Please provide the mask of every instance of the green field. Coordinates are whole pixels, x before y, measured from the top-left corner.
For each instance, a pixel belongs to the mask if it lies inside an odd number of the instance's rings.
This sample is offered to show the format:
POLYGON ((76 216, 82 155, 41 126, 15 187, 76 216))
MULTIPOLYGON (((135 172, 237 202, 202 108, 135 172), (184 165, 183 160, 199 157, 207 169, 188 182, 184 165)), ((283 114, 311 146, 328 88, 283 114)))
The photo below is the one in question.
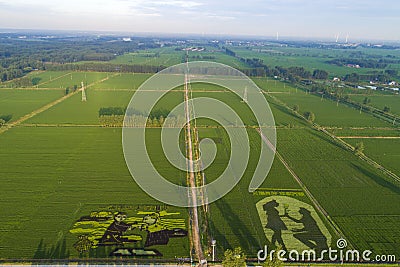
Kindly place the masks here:
MULTIPOLYGON (((119 64, 144 65, 157 66, 164 66, 166 67, 175 65, 180 63, 185 62, 185 57, 186 52, 182 50, 182 48, 171 47, 169 48, 165 48, 149 49, 132 53, 128 53, 123 55, 118 56, 116 59, 110 61, 110 63, 119 64)), ((189 61, 211 61, 220 63, 228 65, 239 69, 248 67, 246 64, 237 59, 227 55, 219 49, 217 49, 214 47, 205 47, 205 51, 189 51, 189 61)))
MULTIPOLYGON (((310 130, 279 130, 278 135, 279 139, 278 148, 298 175, 344 232, 349 241, 359 249, 368 249, 368 241, 381 244, 380 251, 398 251, 399 247, 389 240, 398 239, 398 232, 390 231, 393 221, 389 219, 387 227, 380 219, 374 223, 373 217, 384 216, 395 217, 399 215, 399 208, 397 204, 400 200, 398 185, 396 186, 381 174, 349 153, 344 151, 321 134, 310 130), (357 231, 352 228, 357 218, 359 227, 357 231), (368 227, 363 227, 366 219, 370 219, 368 227), (363 238, 357 233, 361 228, 363 232, 363 238), (352 223, 342 218, 352 218, 352 223), (380 234, 376 234, 378 230, 380 234)), ((395 225, 399 226, 397 221, 395 225)))
POLYGON ((134 92, 130 91, 114 92, 116 91, 97 91, 89 89, 87 93, 87 102, 81 102, 81 94, 76 94, 58 105, 51 108, 46 112, 40 114, 25 122, 27 123, 54 124, 99 124, 98 112, 101 107, 119 106, 124 107, 128 105, 130 99, 134 92))
POLYGON ((64 91, 58 90, 49 91, 39 90, 22 90, 14 89, 10 90, 6 89, 0 89, 0 115, 12 115, 11 121, 14 121, 23 116, 57 99, 62 97, 64 95, 64 91))
POLYGON ((39 85, 45 83, 47 83, 53 80, 66 75, 70 73, 69 71, 35 71, 31 73, 27 76, 33 79, 34 78, 39 78, 39 85))
POLYGON ((143 82, 151 76, 151 74, 143 74, 137 73, 131 74, 123 73, 116 76, 112 77, 105 81, 101 83, 96 84, 91 88, 96 89, 105 89, 109 90, 118 89, 127 89, 134 90, 138 88, 143 82))
POLYGON ((65 88, 69 87, 72 89, 75 85, 79 88, 81 88, 81 83, 83 82, 85 86, 94 83, 111 76, 113 74, 94 72, 72 72, 74 73, 69 73, 66 75, 59 76, 55 78, 53 77, 52 76, 52 80, 50 80, 39 85, 39 88, 65 88))
POLYGON ((351 96, 351 99, 360 103, 364 103, 363 102, 366 97, 370 99, 371 101, 369 105, 379 109, 383 110, 386 106, 390 108, 390 112, 399 116, 400 116, 400 104, 399 106, 400 96, 398 95, 391 95, 373 94, 375 95, 355 96, 351 96))
MULTIPOLYGON (((122 151, 121 129, 100 127, 98 110, 103 107, 126 107, 135 91, 149 75, 145 74, 124 74, 113 76, 106 73, 74 72, 58 79, 49 79, 50 74, 41 73, 44 81, 48 78, 48 82, 38 86, 45 88, 66 88, 83 79, 89 85, 86 102, 82 102, 80 92, 0 135, 0 160, 2 167, 0 186, 3 192, 0 201, 4 211, 0 219, 0 259, 20 258, 27 259, 41 255, 51 258, 63 257, 68 258, 84 257, 74 247, 78 239, 73 230, 81 217, 94 212, 101 212, 113 205, 127 211, 130 220, 143 220, 132 217, 134 208, 137 216, 138 210, 161 205, 141 190, 132 178, 127 168, 122 151), (55 252, 57 245, 65 248, 55 252)), ((327 230, 332 245, 338 237, 334 232, 330 219, 338 226, 350 244, 359 249, 373 249, 374 253, 400 253, 399 245, 400 230, 400 192, 399 185, 321 132, 313 128, 304 120, 296 116, 284 106, 300 105, 300 113, 311 110, 316 116, 316 122, 338 136, 398 136, 398 128, 367 114, 340 104, 318 97, 271 79, 258 78, 254 81, 265 91, 258 94, 269 101, 277 126, 277 149, 283 159, 275 158, 270 172, 259 190, 254 193, 248 193, 248 186, 258 162, 261 138, 253 127, 247 128, 251 149, 250 160, 242 180, 231 192, 211 205, 207 222, 202 218, 201 224, 204 241, 211 237, 217 240, 217 257, 222 258, 224 249, 241 246, 250 257, 255 257, 257 251, 266 244, 271 245, 256 204, 275 196, 290 196, 289 213, 296 214, 291 205, 297 201, 318 210, 293 177, 294 172, 331 218, 325 218, 320 211, 314 212, 327 230), (283 160, 292 171, 288 171, 283 160)), ((66 90, 8 90, 0 90, 0 114, 13 114, 15 119, 63 96, 66 90)), ((205 170, 207 182, 214 181, 227 166, 230 150, 230 144, 226 133, 213 122, 203 119, 198 121, 200 139, 213 138, 218 150, 217 156, 212 166, 205 170)), ((147 149, 157 170, 175 184, 185 184, 187 175, 170 164, 163 154, 160 137, 161 130, 157 128, 146 128, 147 149)), ((213 85, 192 84, 193 97, 210 97, 228 104, 243 120, 247 126, 254 126, 253 114, 239 96, 213 85)), ((397 140, 362 139, 367 155, 398 174, 399 144, 397 140)), ((162 252, 164 259, 190 256, 189 238, 172 238, 167 246, 149 246, 162 252)), ((177 88, 158 102, 155 109, 172 109, 183 101, 183 93, 177 88)), ((163 207, 175 215, 163 218, 165 224, 180 222, 182 227, 188 228, 188 211, 181 208, 163 207)), ((353 145, 358 139, 344 139, 353 145)), ((292 233, 288 229, 284 232, 285 238, 292 233)), ((136 229, 132 236, 137 236, 140 230, 136 229)), ((280 215, 285 208, 280 205, 280 215)), ((136 128, 131 131, 141 134, 136 128)), ((181 137, 181 147, 185 143, 181 137)))
MULTIPOLYGON (((237 56, 245 58, 258 58, 264 61, 267 66, 272 67, 278 66, 287 67, 300 66, 312 72, 315 69, 322 69, 328 71, 331 77, 340 77, 350 73, 367 74, 377 69, 363 68, 358 68, 360 69, 333 65, 327 62, 336 58, 350 58, 358 57, 370 59, 376 56, 391 56, 400 57, 398 51, 383 49, 368 49, 360 47, 356 49, 329 49, 308 48, 288 47, 277 44, 271 44, 270 46, 250 48, 229 47, 235 52, 237 56)), ((400 64, 391 64, 387 67, 393 69, 400 69, 400 64)))
POLYGON ((184 62, 182 61, 184 54, 181 50, 181 52, 175 51, 175 48, 162 48, 160 49, 151 49, 140 51, 133 53, 129 53, 119 56, 115 59, 110 61, 110 63, 121 64, 143 65, 160 66, 170 66, 178 64, 184 62))
MULTIPOLYGON (((347 142, 353 145, 353 146, 361 141, 365 147, 364 153, 369 156, 373 159, 381 164, 388 169, 397 174, 400 173, 399 159, 400 161, 400 139, 343 139, 347 142)), ((399 135, 396 136, 399 137, 399 135)))
MULTIPOLYGON (((144 205, 159 204, 136 186, 130 175, 124 161, 121 144, 121 129, 81 128, 27 128, 13 129, 3 134, 0 139, 1 149, 0 154, 1 162, 6 162, 7 169, 2 170, 1 186, 4 192, 12 190, 13 194, 2 194, 1 200, 2 212, 0 231, 0 242, 2 247, 0 258, 33 258, 41 239, 48 249, 65 239, 71 257, 79 256, 72 246, 75 241, 74 237, 68 233, 72 226, 74 221, 92 211, 108 205, 144 205)), ((184 242, 178 240, 165 252, 167 257, 174 255, 188 256, 188 239, 184 242)), ((185 209, 180 209, 184 219, 187 215, 185 209)))
POLYGON ((288 84, 284 83, 283 83, 277 79, 276 79, 269 77, 262 78, 258 77, 253 77, 252 79, 261 90, 262 88, 265 92, 274 93, 281 93, 285 94, 292 93, 298 91, 296 92, 300 91, 288 84))
POLYGON ((298 92, 292 92, 289 94, 274 94, 274 96, 285 103, 290 107, 298 104, 300 111, 298 112, 302 114, 305 112, 312 111, 315 115, 315 122, 323 126, 348 127, 367 127, 371 126, 378 127, 391 127, 391 124, 376 118, 370 115, 360 111, 346 105, 339 103, 311 94, 307 94, 303 91, 298 90, 298 92))

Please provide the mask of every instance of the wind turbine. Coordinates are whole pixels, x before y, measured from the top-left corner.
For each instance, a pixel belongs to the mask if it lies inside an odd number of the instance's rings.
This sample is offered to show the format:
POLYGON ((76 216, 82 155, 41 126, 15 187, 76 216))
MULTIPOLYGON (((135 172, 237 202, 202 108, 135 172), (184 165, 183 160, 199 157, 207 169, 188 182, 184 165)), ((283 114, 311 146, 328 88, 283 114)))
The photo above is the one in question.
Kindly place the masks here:
POLYGON ((336 36, 336 42, 337 44, 340 36, 340 33, 339 32, 336 36))
POLYGON ((277 32, 276 36, 276 40, 279 41, 279 32, 277 32))
POLYGON ((349 33, 347 33, 346 38, 346 43, 348 43, 349 33))

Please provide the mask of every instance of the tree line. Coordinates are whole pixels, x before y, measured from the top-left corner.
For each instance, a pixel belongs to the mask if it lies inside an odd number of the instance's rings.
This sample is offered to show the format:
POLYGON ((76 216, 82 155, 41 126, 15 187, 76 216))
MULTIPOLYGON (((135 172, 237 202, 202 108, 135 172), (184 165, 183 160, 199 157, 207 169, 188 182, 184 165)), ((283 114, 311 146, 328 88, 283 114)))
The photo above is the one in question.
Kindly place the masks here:
POLYGON ((354 83, 357 83, 361 81, 373 81, 382 83, 386 83, 391 81, 395 79, 398 75, 398 71, 396 70, 384 70, 386 71, 375 72, 368 74, 363 74, 353 73, 347 74, 343 77, 343 81, 354 83))
POLYGON ((123 115, 140 115, 148 117, 152 119, 158 119, 162 117, 167 118, 170 112, 171 111, 162 108, 160 109, 155 109, 153 110, 148 114, 141 112, 132 108, 122 107, 101 107, 98 112, 98 115, 101 116, 123 115))
POLYGON ((133 73, 131 72, 140 73, 156 73, 166 68, 166 66, 135 65, 123 64, 116 64, 104 62, 105 63, 97 62, 89 62, 85 63, 81 63, 77 64, 72 63, 64 64, 49 63, 45 64, 44 69, 51 71, 87 71, 108 72, 112 72, 133 73))
MULTIPOLYGON (((106 62, 126 53, 134 52, 140 49, 159 47, 154 40, 148 39, 126 42, 119 41, 111 42, 108 40, 81 40, 69 39, 41 40, 35 39, 35 41, 23 40, 12 38, 0 38, 0 79, 2 82, 16 79, 24 76, 34 70, 62 70, 66 69, 87 70, 91 67, 93 70, 104 71, 116 70, 108 65, 104 66, 99 65, 91 66, 86 65, 79 67, 75 65, 71 66, 65 65, 67 64, 85 61, 95 61, 106 62)), ((127 66, 121 66, 121 69, 128 72, 131 69, 127 66)), ((149 70, 141 70, 144 72, 154 72, 157 70, 153 68, 149 70)), ((140 67, 134 67, 135 71, 140 67)))
POLYGON ((327 61, 327 63, 339 66, 352 65, 357 65, 363 68, 383 69, 387 67, 390 64, 400 64, 400 60, 386 59, 377 59, 379 60, 371 59, 352 58, 354 57, 350 58, 340 58, 327 61))

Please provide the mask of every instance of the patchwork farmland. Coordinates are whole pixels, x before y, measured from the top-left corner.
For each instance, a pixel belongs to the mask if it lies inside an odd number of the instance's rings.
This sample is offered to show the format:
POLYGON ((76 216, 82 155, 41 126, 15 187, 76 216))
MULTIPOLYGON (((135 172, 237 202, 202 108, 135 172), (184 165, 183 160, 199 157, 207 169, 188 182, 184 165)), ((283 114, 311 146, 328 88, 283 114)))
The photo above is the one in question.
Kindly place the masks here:
MULTIPOLYGON (((45 258, 67 259, 92 258, 110 258, 121 256, 115 245, 107 246, 106 232, 118 213, 126 217, 126 223, 131 226, 124 242, 131 249, 147 249, 154 254, 150 257, 167 261, 194 256, 188 209, 164 205, 149 196, 133 181, 125 162, 121 142, 122 127, 105 127, 99 119, 99 109, 111 107, 126 107, 139 86, 151 75, 126 73, 122 74, 93 72, 51 72, 47 71, 32 75, 42 78, 36 88, 0 88, 0 115, 12 115, 10 124, 29 114, 33 114, 29 119, 0 130, 1 196, 2 215, 0 219, 0 259, 19 258, 25 260, 45 258), (82 80, 86 89, 87 101, 83 102, 79 91, 82 80), (64 97, 66 93, 70 96, 36 114, 40 108, 64 97)), ((400 255, 400 182, 370 164, 343 144, 353 146, 362 141, 366 147, 362 154, 377 162, 397 177, 400 173, 397 164, 399 157, 398 141, 389 139, 357 138, 378 136, 399 137, 399 127, 342 103, 320 97, 271 78, 255 78, 258 84, 269 103, 275 119, 277 132, 277 150, 281 157, 275 157, 271 170, 260 188, 250 194, 248 187, 258 161, 262 139, 253 124, 251 111, 238 95, 215 85, 192 84, 192 98, 204 96, 217 99, 229 105, 244 121, 250 141, 250 159, 242 180, 230 193, 210 205, 200 224, 203 251, 209 259, 211 239, 217 240, 217 259, 221 260, 226 249, 240 246, 250 259, 254 259, 259 249, 266 245, 275 246, 265 225, 265 213, 269 208, 279 212, 288 228, 282 230, 282 240, 288 249, 301 244, 291 233, 298 225, 293 221, 300 220, 298 209, 307 210, 319 227, 326 246, 335 247, 337 238, 345 238, 351 247, 361 250, 371 249, 377 254, 389 253, 400 255), (311 110, 315 115, 315 124, 308 122, 301 114, 311 110), (292 108, 296 105, 300 108, 295 113, 292 108)), ((226 168, 230 153, 229 139, 220 125, 212 121, 199 119, 197 128, 200 140, 207 138, 214 140, 218 151, 214 163, 204 171, 209 183, 226 168)), ((160 139, 161 127, 148 125, 146 132, 148 152, 158 171, 175 184, 186 184, 186 174, 175 167, 164 157, 160 139)), ((182 59, 171 57, 156 57, 149 52, 124 55, 114 60, 120 62, 145 64, 156 61, 163 64, 171 64, 182 59)), ((183 88, 178 88, 163 97, 154 109, 169 111, 184 100, 183 88)), ((184 147, 184 137, 180 145, 184 147)))

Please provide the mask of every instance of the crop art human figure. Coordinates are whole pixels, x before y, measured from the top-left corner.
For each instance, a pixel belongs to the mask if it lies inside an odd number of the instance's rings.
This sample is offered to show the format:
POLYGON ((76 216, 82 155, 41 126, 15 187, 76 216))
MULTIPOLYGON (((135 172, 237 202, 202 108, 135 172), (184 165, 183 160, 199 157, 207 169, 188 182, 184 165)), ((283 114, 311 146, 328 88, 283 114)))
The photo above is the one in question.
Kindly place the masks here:
POLYGON ((266 213, 267 217, 267 223, 265 227, 270 229, 274 232, 273 233, 271 242, 274 246, 276 243, 281 246, 286 251, 286 247, 282 238, 282 230, 287 230, 287 228, 285 224, 281 218, 277 209, 279 205, 279 203, 275 200, 273 200, 263 205, 263 209, 266 213))
POLYGON ((125 223, 124 221, 127 217, 126 213, 121 212, 117 212, 114 216, 114 222, 109 226, 100 240, 100 243, 104 245, 113 244, 119 244, 123 245, 124 242, 128 242, 130 241, 126 238, 122 237, 124 232, 131 230, 132 226, 132 225, 125 223))

